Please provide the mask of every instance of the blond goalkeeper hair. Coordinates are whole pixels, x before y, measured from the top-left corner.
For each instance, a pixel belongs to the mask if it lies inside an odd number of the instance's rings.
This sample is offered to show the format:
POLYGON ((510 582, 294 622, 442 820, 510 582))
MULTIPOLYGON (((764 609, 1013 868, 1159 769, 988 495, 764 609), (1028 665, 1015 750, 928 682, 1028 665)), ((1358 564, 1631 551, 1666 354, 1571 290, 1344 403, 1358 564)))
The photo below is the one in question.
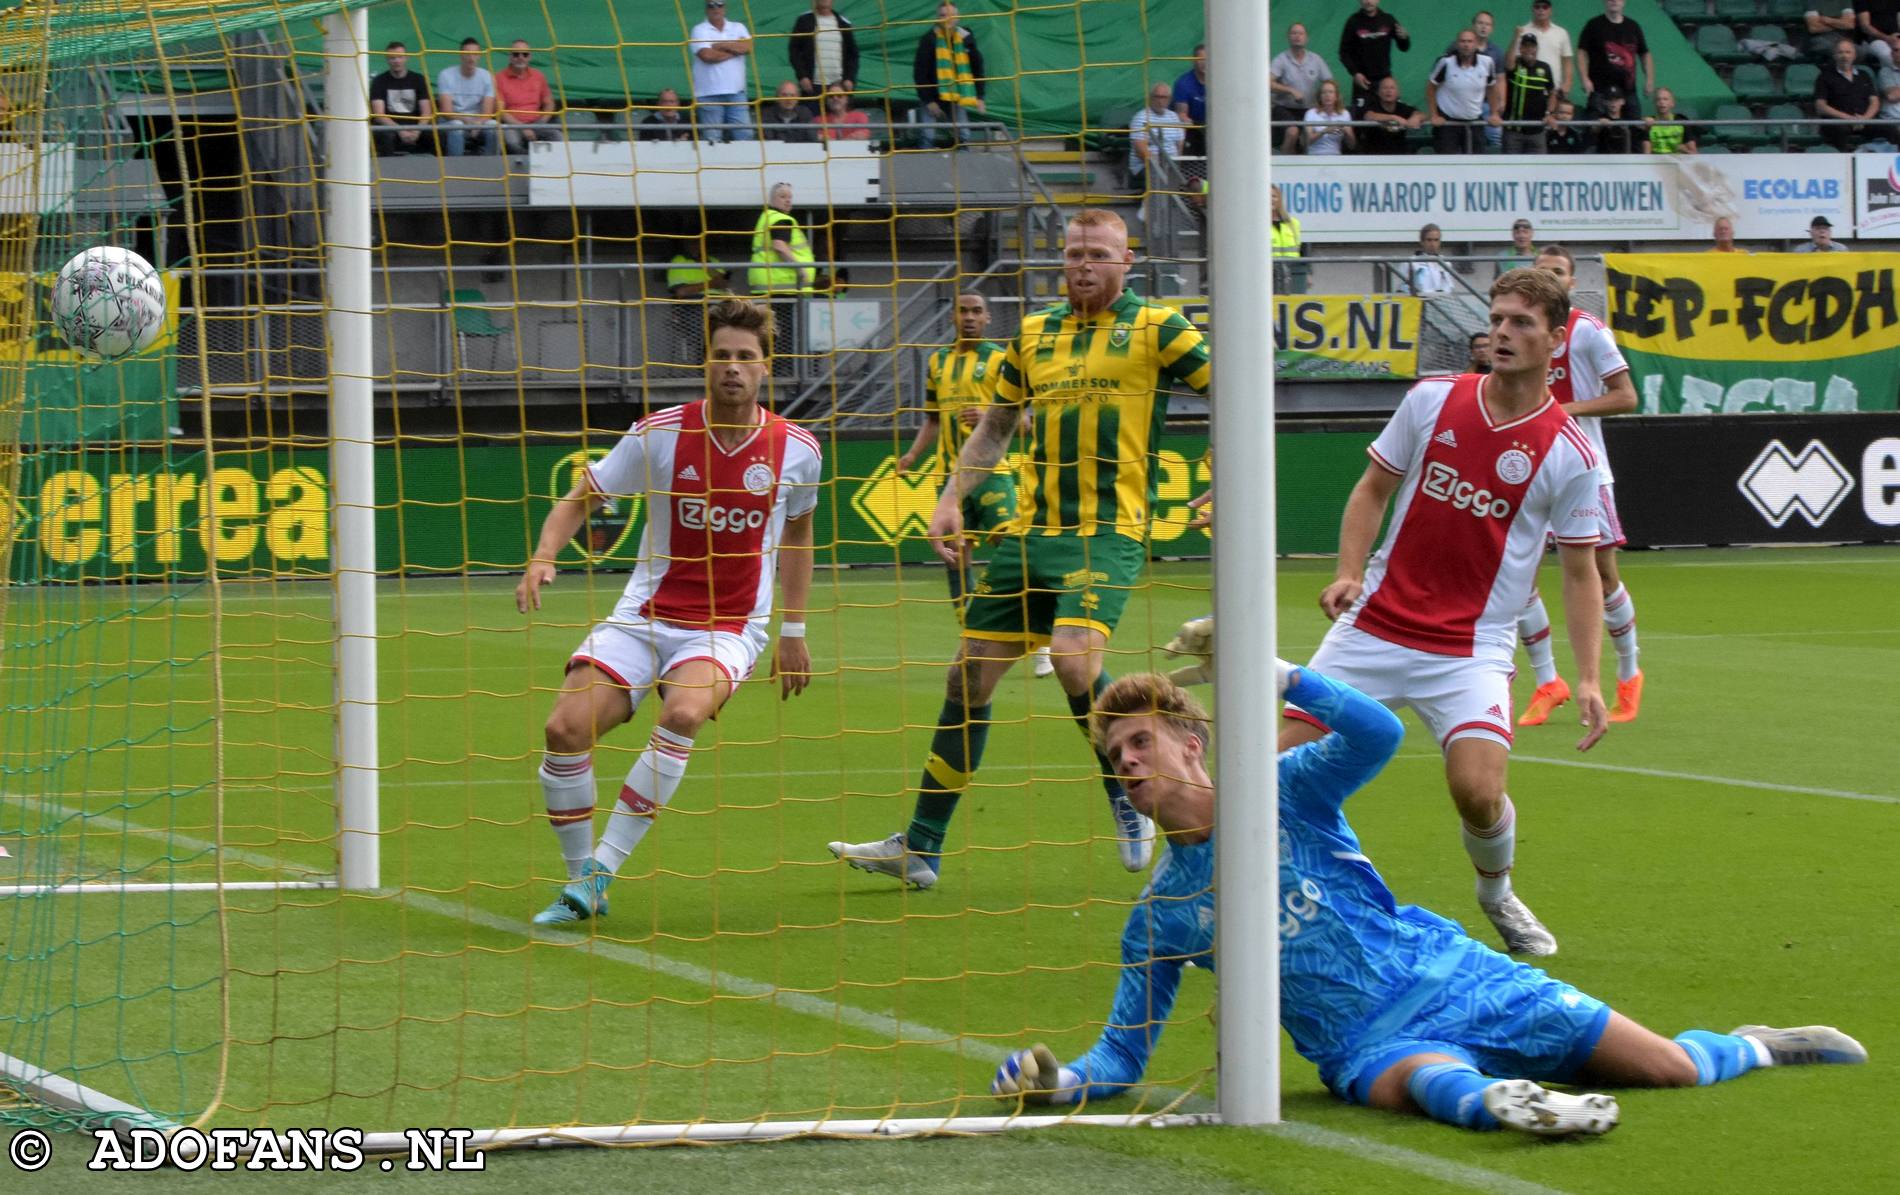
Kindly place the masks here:
POLYGON ((1193 736, 1199 740, 1203 762, 1211 736, 1211 717, 1205 708, 1187 691, 1164 676, 1152 673, 1133 673, 1116 679, 1098 698, 1091 714, 1091 735, 1095 749, 1106 757, 1109 728, 1117 718, 1153 715, 1181 736, 1193 736))

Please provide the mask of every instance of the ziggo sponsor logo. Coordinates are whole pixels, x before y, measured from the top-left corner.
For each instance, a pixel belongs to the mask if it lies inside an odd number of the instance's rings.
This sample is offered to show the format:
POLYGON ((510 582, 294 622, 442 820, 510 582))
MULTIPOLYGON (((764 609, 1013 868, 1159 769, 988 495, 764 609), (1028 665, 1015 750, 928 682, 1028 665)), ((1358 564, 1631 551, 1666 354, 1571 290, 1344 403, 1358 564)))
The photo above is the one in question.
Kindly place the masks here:
POLYGON ((1439 462, 1432 462, 1427 465, 1421 485, 1422 491, 1428 496, 1451 504, 1455 509, 1468 510, 1476 517, 1506 518, 1511 512, 1512 506, 1508 500, 1493 496, 1490 491, 1461 480, 1457 469, 1439 462))
POLYGON ((765 524, 767 513, 763 510, 711 505, 701 498, 683 498, 678 503, 678 517, 681 525, 689 529, 719 532, 734 532, 761 529, 765 524))

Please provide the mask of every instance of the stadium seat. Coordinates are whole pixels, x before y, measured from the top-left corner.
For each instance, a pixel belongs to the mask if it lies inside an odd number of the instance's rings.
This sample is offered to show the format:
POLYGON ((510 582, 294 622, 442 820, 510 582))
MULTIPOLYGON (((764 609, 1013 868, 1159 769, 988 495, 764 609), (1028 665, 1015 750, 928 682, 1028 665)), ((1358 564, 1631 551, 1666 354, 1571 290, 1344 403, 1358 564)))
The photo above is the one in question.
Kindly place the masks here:
POLYGON ((1747 62, 1735 67, 1730 79, 1731 88, 1738 99, 1746 100, 1750 99, 1765 100, 1781 94, 1767 66, 1761 63, 1747 62))
POLYGON ((1781 94, 1806 101, 1812 97, 1819 77, 1820 69, 1817 65, 1810 63, 1799 63, 1789 65, 1784 68, 1781 94))
POLYGON ((1710 63, 1750 63, 1754 57, 1738 48, 1735 32, 1726 25, 1705 25, 1697 30, 1693 44, 1698 54, 1710 63))
POLYGON ((1814 0, 1766 0, 1766 15, 1770 18, 1793 21, 1802 19, 1807 10, 1814 7, 1814 0))
POLYGON ((1714 13, 1721 20, 1728 21, 1749 20, 1758 15, 1757 0, 1713 0, 1714 13))
MULTIPOLYGON (((1765 143, 1770 139, 1758 123, 1745 125, 1714 125, 1711 130, 1718 142, 1732 148, 1748 149, 1765 143)), ((1753 120, 1754 113, 1744 105, 1732 103, 1718 105, 1711 118, 1720 121, 1753 120)))
POLYGON ((1783 26, 1768 24, 1751 25, 1742 39, 1764 42, 1773 45, 1790 43, 1787 33, 1783 26))
POLYGON ((507 335, 508 329, 496 323, 483 291, 476 288, 443 290, 442 299, 451 312, 457 350, 453 373, 468 368, 469 341, 480 341, 488 347, 488 371, 494 371, 502 342, 507 335))
POLYGON ((1713 19, 1709 11, 1707 0, 1664 0, 1664 10, 1670 18, 1680 25, 1692 24, 1713 19))
POLYGON ((1764 115, 1771 129, 1778 124, 1783 126, 1789 146, 1797 150, 1818 140, 1820 136, 1813 125, 1788 123, 1810 119, 1810 112, 1801 105, 1789 101, 1772 105, 1764 115))

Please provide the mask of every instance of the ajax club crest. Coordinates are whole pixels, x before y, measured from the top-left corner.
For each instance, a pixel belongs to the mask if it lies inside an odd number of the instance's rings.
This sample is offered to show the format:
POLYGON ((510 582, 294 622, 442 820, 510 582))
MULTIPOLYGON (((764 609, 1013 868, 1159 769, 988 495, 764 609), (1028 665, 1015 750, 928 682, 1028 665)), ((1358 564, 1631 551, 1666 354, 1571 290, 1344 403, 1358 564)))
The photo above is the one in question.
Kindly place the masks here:
POLYGON ((755 462, 747 467, 744 472, 742 482, 747 492, 755 496, 763 496, 771 491, 775 481, 774 471, 769 465, 755 462))
POLYGON ((1515 447, 1505 451, 1497 458, 1495 469, 1497 476, 1507 484, 1516 485, 1524 483, 1533 473, 1533 464, 1530 457, 1523 451, 1515 447))
MULTIPOLYGON (((642 501, 641 496, 609 496, 591 513, 576 534, 572 544, 588 564, 598 564, 610 557, 617 557, 631 535, 640 513, 642 501)), ((568 453, 555 463, 550 480, 550 493, 557 496, 566 494, 582 481, 581 472, 587 465, 606 457, 608 448, 591 448, 568 453)))

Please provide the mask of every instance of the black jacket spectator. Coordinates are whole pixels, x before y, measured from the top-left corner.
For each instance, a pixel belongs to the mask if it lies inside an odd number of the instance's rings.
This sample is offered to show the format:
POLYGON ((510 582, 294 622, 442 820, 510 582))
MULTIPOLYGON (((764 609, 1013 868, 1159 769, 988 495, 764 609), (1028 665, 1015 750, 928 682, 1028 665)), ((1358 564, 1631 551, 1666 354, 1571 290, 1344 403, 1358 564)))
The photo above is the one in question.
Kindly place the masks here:
MULTIPOLYGON (((814 79, 813 95, 817 89, 817 14, 809 9, 795 20, 788 43, 788 55, 795 79, 814 79)), ((860 57, 852 22, 841 13, 834 12, 842 47, 842 77, 855 88, 858 78, 860 57)))
MULTIPOLYGON (((937 28, 933 26, 919 40, 913 63, 913 79, 920 103, 926 105, 939 102, 936 45, 937 28)), ((978 48, 974 34, 966 29, 963 33, 963 46, 974 81, 974 88, 979 99, 986 98, 986 74, 982 54, 978 48)))
POLYGON ((1351 113, 1355 122, 1373 120, 1374 124, 1356 129, 1357 153, 1372 155, 1404 155, 1414 152, 1408 141, 1409 130, 1417 125, 1411 120, 1419 110, 1401 100, 1395 100, 1388 106, 1375 95, 1354 103, 1351 113), (1399 123, 1377 117, 1396 117, 1399 123))
POLYGON ((1391 51, 1394 43, 1400 51, 1409 51, 1410 37, 1402 34, 1397 19, 1382 10, 1369 14, 1360 8, 1348 16, 1342 29, 1339 52, 1340 65, 1347 76, 1363 76, 1370 86, 1362 87, 1354 79, 1353 102, 1372 92, 1379 80, 1391 74, 1391 51))
POLYGON ((1864 130, 1859 120, 1864 119, 1876 97, 1875 86, 1864 72, 1852 66, 1851 50, 1837 51, 1837 57, 1847 59, 1848 73, 1844 74, 1838 61, 1822 71, 1816 82, 1814 97, 1816 103, 1815 116, 1840 122, 1820 125, 1819 133, 1826 142, 1845 152, 1852 148, 1853 138, 1864 130), (1824 111, 1818 106, 1825 103, 1833 112, 1824 111), (1835 116, 1834 111, 1845 115, 1835 116))
POLYGON ((812 143, 818 141, 817 128, 789 126, 810 125, 816 120, 816 114, 804 104, 798 104, 788 111, 775 102, 767 102, 761 106, 760 123, 764 139, 792 143, 812 143))
MULTIPOLYGON (((1639 67, 1650 50, 1640 24, 1628 16, 1619 22, 1611 22, 1607 16, 1599 15, 1584 24, 1576 49, 1587 57, 1587 78, 1591 87, 1590 110, 1600 116, 1604 111, 1600 99, 1601 93, 1612 87, 1620 89, 1626 97, 1625 118, 1640 117, 1638 79, 1639 67)), ((1652 77, 1646 81, 1653 87, 1656 82, 1652 77)))
POLYGON ((653 141, 668 142, 693 140, 695 135, 693 125, 681 109, 673 109, 664 114, 658 111, 649 113, 639 124, 637 138, 641 142, 653 141), (666 115, 672 115, 675 119, 668 120, 666 115))
POLYGON ((1549 113, 1557 83, 1550 66, 1529 54, 1535 46, 1527 46, 1518 56, 1514 66, 1505 76, 1502 115, 1507 124, 1503 131, 1502 148, 1506 154, 1547 153, 1547 130, 1522 125, 1513 128, 1509 122, 1542 122, 1549 113))

